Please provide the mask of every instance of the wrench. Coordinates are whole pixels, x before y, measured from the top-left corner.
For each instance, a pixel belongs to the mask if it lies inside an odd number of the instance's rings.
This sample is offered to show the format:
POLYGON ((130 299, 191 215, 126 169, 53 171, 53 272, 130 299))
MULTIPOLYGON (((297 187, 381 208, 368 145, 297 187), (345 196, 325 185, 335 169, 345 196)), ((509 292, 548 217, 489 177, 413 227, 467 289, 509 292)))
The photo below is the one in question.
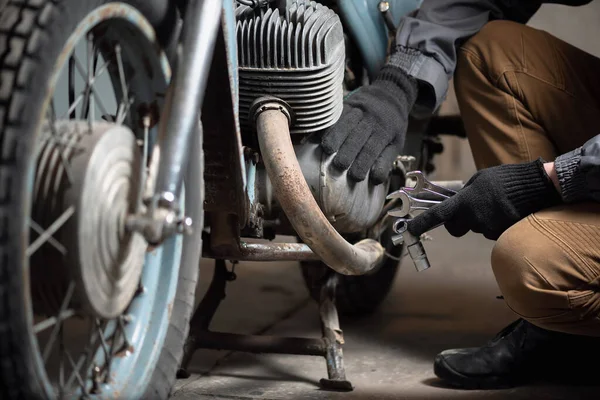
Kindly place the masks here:
POLYGON ((399 199, 402 203, 400 207, 390 210, 387 214, 393 217, 404 217, 410 214, 415 210, 426 210, 440 202, 441 201, 419 199, 410 195, 409 191, 412 195, 413 191, 411 188, 403 188, 387 196, 387 200, 394 199, 399 199))
POLYGON ((396 235, 392 236, 392 242, 396 245, 405 244, 408 252, 414 264, 417 271, 420 272, 432 267, 429 261, 424 247, 419 237, 412 234, 407 230, 407 219, 399 219, 393 224, 393 229, 396 235))
POLYGON ((457 193, 453 190, 436 185, 427 180, 421 171, 411 171, 406 174, 406 178, 414 179, 416 182, 415 186, 411 188, 413 192, 416 195, 425 191, 435 194, 445 199, 451 197, 457 193))
POLYGON ((407 172, 406 177, 415 180, 415 186, 411 187, 405 187, 387 196, 387 199, 398 199, 403 203, 400 207, 388 211, 388 215, 400 218, 393 223, 393 231, 397 234, 392 237, 392 241, 394 245, 404 244, 418 272, 423 271, 431 267, 424 247, 419 237, 414 235, 408 231, 408 223, 413 210, 426 210, 448 198, 456 194, 455 191, 429 182, 420 171, 407 172), (432 200, 420 199, 416 196, 426 192, 433 195, 439 197, 439 200, 432 200), (403 218, 409 215, 409 219, 403 218))
POLYGON ((410 214, 414 210, 425 210, 456 194, 455 191, 432 183, 426 179, 421 171, 411 171, 406 174, 406 178, 411 178, 415 180, 415 186, 411 187, 405 187, 387 196, 387 199, 400 199, 402 203, 401 207, 390 210, 388 214, 394 217, 404 217, 410 214), (440 198, 440 200, 430 200, 422 199, 415 197, 426 192, 440 198))

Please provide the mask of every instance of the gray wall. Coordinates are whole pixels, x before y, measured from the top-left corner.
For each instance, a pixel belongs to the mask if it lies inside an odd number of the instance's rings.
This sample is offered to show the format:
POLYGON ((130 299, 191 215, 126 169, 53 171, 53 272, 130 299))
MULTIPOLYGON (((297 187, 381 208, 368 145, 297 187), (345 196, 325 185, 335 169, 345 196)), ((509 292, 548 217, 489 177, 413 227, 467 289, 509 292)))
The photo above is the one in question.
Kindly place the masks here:
POLYGON ((532 26, 546 31, 571 44, 595 55, 600 57, 600 42, 598 39, 600 32, 600 1, 594 1, 586 6, 578 7, 571 7, 555 5, 544 5, 529 23, 532 26))
MULTIPOLYGON (((600 0, 596 0, 586 6, 578 7, 571 7, 556 5, 544 5, 528 24, 536 28, 542 29, 575 46, 600 57, 600 0)), ((454 138, 443 138, 446 150, 442 155, 435 159, 435 163, 438 168, 433 177, 435 179, 468 179, 475 171, 470 148, 466 140, 454 138)), ((458 114, 459 112, 452 89, 447 100, 442 106, 441 113, 446 114, 458 114)))

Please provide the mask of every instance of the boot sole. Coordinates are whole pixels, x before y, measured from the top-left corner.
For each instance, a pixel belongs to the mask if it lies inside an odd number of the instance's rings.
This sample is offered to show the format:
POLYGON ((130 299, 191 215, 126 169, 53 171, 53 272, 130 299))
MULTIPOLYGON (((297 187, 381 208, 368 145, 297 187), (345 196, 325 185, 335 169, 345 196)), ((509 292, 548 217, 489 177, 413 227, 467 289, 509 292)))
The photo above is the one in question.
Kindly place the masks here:
POLYGON ((494 389, 508 389, 517 386, 517 383, 512 379, 505 377, 492 376, 486 377, 473 377, 462 374, 454 369, 446 362, 444 358, 438 355, 435 359, 434 364, 434 372, 436 376, 452 386, 464 389, 483 389, 487 390, 494 389))

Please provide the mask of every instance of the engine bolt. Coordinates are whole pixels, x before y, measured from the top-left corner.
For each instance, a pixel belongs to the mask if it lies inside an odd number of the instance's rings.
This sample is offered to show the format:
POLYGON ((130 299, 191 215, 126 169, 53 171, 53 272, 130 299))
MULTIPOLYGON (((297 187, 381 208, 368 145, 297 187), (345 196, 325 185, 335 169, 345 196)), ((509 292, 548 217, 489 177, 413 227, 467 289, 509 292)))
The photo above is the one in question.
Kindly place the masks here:
POLYGON ((381 1, 380 3, 379 1, 378 7, 379 11, 383 13, 389 11, 390 6, 388 1, 381 1))
POLYGON ((189 217, 184 217, 178 221, 177 222, 177 232, 181 234, 189 235, 193 233, 193 220, 189 217))
POLYGON ((98 394, 102 393, 102 390, 101 390, 99 385, 100 381, 100 375, 101 371, 99 366, 95 365, 93 369, 92 370, 92 384, 91 393, 94 394, 98 394))
POLYGON ((146 291, 146 289, 144 285, 140 282, 140 284, 139 284, 135 294, 136 296, 139 295, 144 294, 146 291))

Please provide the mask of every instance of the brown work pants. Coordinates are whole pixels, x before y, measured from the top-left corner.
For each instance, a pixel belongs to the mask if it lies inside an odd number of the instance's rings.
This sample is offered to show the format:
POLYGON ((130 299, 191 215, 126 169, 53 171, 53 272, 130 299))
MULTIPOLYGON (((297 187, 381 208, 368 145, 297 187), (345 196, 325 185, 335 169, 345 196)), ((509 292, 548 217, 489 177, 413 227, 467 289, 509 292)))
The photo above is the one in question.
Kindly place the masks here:
MULTIPOLYGON (((488 24, 459 50, 455 84, 458 101, 476 164, 479 169, 501 164, 527 162, 541 157, 548 161, 583 144, 588 139, 600 133, 600 60, 542 31, 520 24, 504 21, 496 21, 488 24)), ((582 335, 600 336, 600 203, 581 203, 550 208, 529 216, 506 231, 498 240, 492 253, 492 268, 507 305, 518 315, 536 325, 547 329, 582 335)))

